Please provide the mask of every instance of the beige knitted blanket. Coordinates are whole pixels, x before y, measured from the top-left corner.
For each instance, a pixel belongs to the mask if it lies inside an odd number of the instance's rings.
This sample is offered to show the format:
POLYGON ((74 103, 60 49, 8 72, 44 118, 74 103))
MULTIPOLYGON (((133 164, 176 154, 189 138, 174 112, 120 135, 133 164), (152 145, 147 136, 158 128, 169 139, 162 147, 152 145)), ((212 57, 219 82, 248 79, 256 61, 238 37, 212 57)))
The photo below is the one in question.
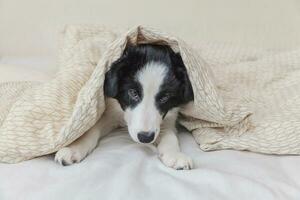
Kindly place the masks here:
POLYGON ((62 34, 62 43, 59 55, 60 69, 54 79, 45 83, 19 82, 0 84, 0 162, 14 163, 52 153, 69 144, 88 130, 101 116, 105 108, 103 89, 104 76, 112 62, 119 58, 127 43, 146 43, 169 44, 175 52, 180 52, 190 77, 195 96, 195 101, 181 110, 180 123, 192 132, 201 149, 205 150, 230 149, 245 150, 273 154, 300 154, 300 50, 281 52, 274 52, 216 44, 200 44, 195 47, 191 47, 178 38, 156 30, 140 26, 127 31, 112 30, 99 26, 67 26, 62 34))

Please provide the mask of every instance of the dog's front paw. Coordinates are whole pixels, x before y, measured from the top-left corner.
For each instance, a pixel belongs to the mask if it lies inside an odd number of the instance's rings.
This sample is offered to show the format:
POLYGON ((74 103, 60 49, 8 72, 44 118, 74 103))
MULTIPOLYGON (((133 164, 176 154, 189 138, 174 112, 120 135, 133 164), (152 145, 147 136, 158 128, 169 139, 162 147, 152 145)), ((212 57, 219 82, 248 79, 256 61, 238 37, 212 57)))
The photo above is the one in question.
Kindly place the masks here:
POLYGON ((80 161, 87 155, 75 149, 73 149, 69 147, 65 147, 61 149, 55 154, 55 161, 64 166, 65 166, 80 162, 80 161))
POLYGON ((162 162, 167 166, 173 168, 177 170, 188 170, 193 168, 193 162, 191 158, 184 154, 180 152, 170 152, 168 153, 164 153, 159 156, 162 162))

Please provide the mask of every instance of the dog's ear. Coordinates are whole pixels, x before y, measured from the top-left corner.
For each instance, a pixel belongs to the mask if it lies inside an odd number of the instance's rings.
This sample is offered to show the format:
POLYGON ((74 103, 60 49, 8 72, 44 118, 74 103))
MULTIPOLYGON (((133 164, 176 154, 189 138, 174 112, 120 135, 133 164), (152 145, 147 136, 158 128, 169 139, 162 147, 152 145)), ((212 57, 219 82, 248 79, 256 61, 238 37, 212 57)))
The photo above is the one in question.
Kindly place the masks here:
POLYGON ((184 104, 185 103, 194 100, 194 95, 191 83, 185 66, 182 59, 181 55, 178 53, 172 53, 171 56, 172 64, 174 68, 175 73, 177 77, 182 83, 181 90, 184 104))
POLYGON ((118 96, 119 85, 119 81, 123 75, 124 74, 124 70, 123 70, 126 65, 128 65, 128 56, 129 52, 132 48, 132 47, 128 45, 125 49, 123 53, 119 59, 112 63, 112 64, 109 71, 105 74, 104 89, 104 95, 108 97, 116 98, 117 94, 118 96))
POLYGON ((109 71, 105 74, 104 89, 104 94, 105 96, 114 98, 117 96, 118 92, 119 84, 118 85, 120 74, 120 73, 122 66, 122 62, 120 58, 119 60, 115 61, 111 66, 109 71))

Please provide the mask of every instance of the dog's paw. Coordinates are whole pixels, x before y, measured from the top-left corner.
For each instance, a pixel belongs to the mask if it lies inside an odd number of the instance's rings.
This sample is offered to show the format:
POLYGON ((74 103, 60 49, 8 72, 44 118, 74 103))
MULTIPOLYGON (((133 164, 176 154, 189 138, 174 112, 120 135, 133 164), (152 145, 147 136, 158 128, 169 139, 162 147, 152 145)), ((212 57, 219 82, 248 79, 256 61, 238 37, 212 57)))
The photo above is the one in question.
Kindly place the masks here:
POLYGON ((184 154, 180 152, 172 152, 168 153, 160 154, 159 156, 162 162, 167 166, 173 168, 177 170, 188 170, 193 168, 193 162, 191 158, 184 154))
POLYGON ((79 151, 75 149, 73 149, 69 147, 65 147, 61 149, 55 154, 55 161, 64 166, 67 166, 76 163, 80 162, 86 155, 79 151))

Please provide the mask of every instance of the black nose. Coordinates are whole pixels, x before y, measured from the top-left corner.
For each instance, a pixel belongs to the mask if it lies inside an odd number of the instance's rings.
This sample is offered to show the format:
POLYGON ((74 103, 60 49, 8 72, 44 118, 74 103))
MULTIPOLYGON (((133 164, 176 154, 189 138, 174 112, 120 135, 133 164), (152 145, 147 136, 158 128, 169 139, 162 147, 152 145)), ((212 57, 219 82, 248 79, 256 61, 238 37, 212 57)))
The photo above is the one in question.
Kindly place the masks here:
POLYGON ((140 132, 137 134, 138 140, 142 143, 149 143, 153 141, 155 134, 155 132, 140 132))

